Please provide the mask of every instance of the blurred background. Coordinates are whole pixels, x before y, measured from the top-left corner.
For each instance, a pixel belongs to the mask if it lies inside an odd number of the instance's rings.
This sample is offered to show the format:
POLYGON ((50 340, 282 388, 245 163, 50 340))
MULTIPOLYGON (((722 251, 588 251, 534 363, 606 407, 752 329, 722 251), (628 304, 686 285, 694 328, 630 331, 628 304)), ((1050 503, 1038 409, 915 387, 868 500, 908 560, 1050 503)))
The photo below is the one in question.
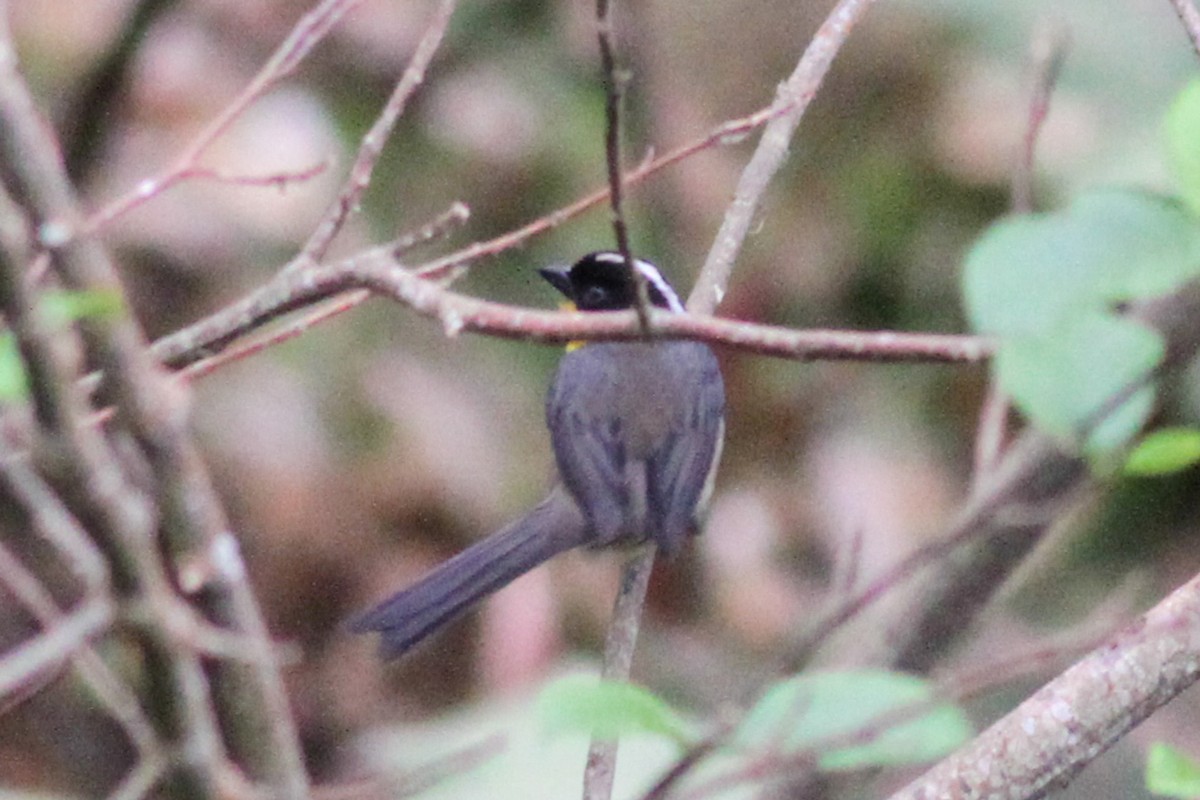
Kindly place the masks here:
MULTIPOLYGON (((569 554, 520 580, 462 622, 395 664, 380 665, 371 640, 346 634, 342 621, 536 503, 551 477, 541 404, 558 349, 473 336, 446 339, 438 325, 377 299, 272 351, 229 366, 195 383, 194 424, 241 541, 272 631, 302 654, 286 675, 314 777, 328 782, 362 774, 361 734, 417 724, 529 691, 569 662, 598 657, 621 563, 613 554, 569 554)), ((721 315, 790 326, 963 332, 956 277, 964 251, 988 222, 1007 211, 1014 160, 1027 122, 1032 42, 1054 30, 1070 38, 1064 69, 1038 149, 1037 205, 1047 209, 1083 187, 1122 182, 1170 191, 1160 152, 1159 119, 1196 66, 1196 57, 1166 0, 893 0, 873 8, 841 54, 807 115, 738 263, 721 315)), ((824 606, 835 568, 860 536, 859 581, 867 580, 939 529, 965 495, 984 370, 975 367, 802 364, 721 352, 730 403, 727 445, 708 530, 684 555, 657 568, 634 677, 702 716, 746 699, 778 649, 824 606)), ((362 209, 336 243, 334 258, 418 227, 459 200, 471 207, 471 222, 412 258, 431 256, 513 229, 603 184, 603 98, 590 2, 462 3, 432 68, 388 145, 362 209)), ((285 85, 254 106, 205 159, 227 174, 299 171, 332 157, 331 170, 282 190, 191 181, 126 216, 105 232, 144 327, 157 337, 204 316, 262 283, 293 255, 335 194, 358 142, 407 63, 433 6, 424 0, 367 0, 338 26, 285 85)), ((177 0, 166 2, 45 0, 10 4, 24 72, 70 148, 84 202, 96 209, 163 169, 244 86, 310 5, 299 0, 177 0), (83 104, 88 81, 137 6, 152 11, 124 85, 98 109, 83 104)), ((632 72, 624 109, 629 164, 700 137, 722 122, 763 108, 796 62, 832 2, 656 2, 618 4, 620 61, 632 72)), ((1196 475, 1123 484, 1042 555, 952 662, 983 663, 1089 619, 1099 606, 1121 615, 1151 602, 1196 571, 1196 475)), ((0 779, 5 784, 101 795, 122 772, 120 736, 63 680, 0 718, 0 779)), ((636 254, 657 261, 684 294, 702 263, 755 137, 698 155, 631 190, 628 209, 636 254)), ((557 300, 533 269, 612 244, 608 213, 600 209, 476 267, 457 288, 482 297, 546 308, 557 300)), ((1200 754, 1195 698, 1184 698, 1090 770, 1070 792, 1100 797, 1140 797, 1140 742, 1155 736, 1200 754)), ((975 701, 971 710, 985 723, 1037 685, 1033 680, 975 701)), ((1195 410, 1194 393, 1183 392, 1179 413, 1195 410)))

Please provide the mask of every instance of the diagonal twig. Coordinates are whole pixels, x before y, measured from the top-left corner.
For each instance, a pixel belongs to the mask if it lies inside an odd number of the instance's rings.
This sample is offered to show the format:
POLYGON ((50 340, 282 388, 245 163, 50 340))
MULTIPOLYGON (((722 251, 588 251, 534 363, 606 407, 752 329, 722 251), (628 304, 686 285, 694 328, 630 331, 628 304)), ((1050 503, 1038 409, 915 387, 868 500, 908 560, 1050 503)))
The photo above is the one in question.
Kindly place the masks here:
POLYGON ((711 313, 723 298, 734 261, 750 228, 760 203, 771 180, 787 158, 793 136, 809 104, 818 91, 833 60, 855 26, 875 0, 839 0, 815 34, 791 75, 778 87, 771 117, 763 132, 755 152, 741 174, 731 203, 688 300, 688 308, 703 313, 711 313))
POLYGON ((439 48, 456 5, 456 0, 441 0, 419 41, 405 70, 384 107, 362 140, 346 184, 318 224, 290 268, 323 261, 329 247, 351 213, 355 211, 371 180, 375 166, 386 142, 409 101, 423 80, 432 58, 439 48))
POLYGON ((1200 56, 1200 14, 1192 0, 1169 0, 1181 21, 1194 49, 1200 56))
POLYGON ((323 39, 342 17, 364 0, 322 0, 318 6, 304 15, 281 45, 247 86, 183 151, 172 166, 157 176, 143 180, 131 191, 106 205, 81 224, 78 233, 84 234, 93 233, 169 188, 194 175, 208 149, 219 139, 248 108, 290 76, 309 53, 323 39))

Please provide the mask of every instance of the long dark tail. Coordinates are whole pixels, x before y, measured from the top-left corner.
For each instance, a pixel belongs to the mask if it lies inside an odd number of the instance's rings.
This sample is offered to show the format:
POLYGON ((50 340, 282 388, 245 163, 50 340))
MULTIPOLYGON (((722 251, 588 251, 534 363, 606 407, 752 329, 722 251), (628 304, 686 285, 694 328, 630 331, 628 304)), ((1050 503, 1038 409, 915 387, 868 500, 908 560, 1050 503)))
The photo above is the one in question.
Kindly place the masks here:
POLYGON ((398 657, 428 635, 463 613, 476 603, 560 552, 585 543, 589 537, 587 525, 577 505, 561 487, 557 488, 526 516, 508 525, 445 562, 414 584, 351 620, 348 628, 357 633, 380 632, 380 656, 386 660, 398 657))

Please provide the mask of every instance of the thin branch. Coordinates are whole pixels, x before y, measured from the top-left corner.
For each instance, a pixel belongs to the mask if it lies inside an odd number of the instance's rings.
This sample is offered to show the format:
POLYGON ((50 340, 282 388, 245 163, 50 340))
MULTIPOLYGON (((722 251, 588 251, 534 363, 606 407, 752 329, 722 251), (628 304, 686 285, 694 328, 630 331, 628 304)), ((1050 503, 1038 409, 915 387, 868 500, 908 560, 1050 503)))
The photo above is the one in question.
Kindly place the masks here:
POLYGON ((275 330, 224 350, 215 355, 192 362, 179 371, 180 376, 190 382, 206 376, 231 363, 245 359, 306 333, 312 328, 357 306, 370 297, 371 293, 365 290, 356 290, 339 295, 328 301, 318 304, 300 318, 275 330))
MULTIPOLYGON (((84 643, 72 658, 76 671, 104 708, 121 726, 141 757, 147 757, 161 750, 153 726, 141 708, 134 693, 108 666, 93 647, 84 643)), ((66 616, 57 606, 53 597, 37 578, 33 576, 7 548, 0 544, 0 574, 16 599, 22 604, 45 630, 52 630, 63 623, 66 616)))
POLYGON ((130 192, 105 206, 86 220, 79 230, 80 234, 93 233, 173 186, 197 173, 202 159, 208 150, 248 108, 291 75, 307 55, 328 33, 341 18, 364 0, 323 0, 317 7, 303 16, 286 39, 254 78, 230 104, 185 148, 172 167, 155 177, 143 180, 130 192))
POLYGON ((1170 0, 1185 29, 1194 49, 1200 56, 1200 14, 1191 0, 1170 0))
MULTIPOLYGON (((297 319, 291 320, 273 330, 205 358, 190 363, 179 372, 182 378, 192 381, 208 375, 230 363, 250 357, 283 342, 297 337, 320 324, 358 306, 373 295, 366 290, 356 289, 336 296, 330 300, 318 303, 297 319)), ((453 228, 463 224, 470 214, 465 205, 456 202, 445 212, 416 231, 401 237, 389 246, 389 250, 397 256, 412 248, 445 235, 453 228)), ((168 337, 156 344, 156 348, 172 338, 168 337)), ((206 346, 204 352, 211 352, 206 346)))
MULTIPOLYGON (((234 339, 290 312, 347 291, 364 288, 404 304, 440 322, 449 336, 468 331, 548 343, 563 343, 576 339, 607 340, 635 340, 644 336, 633 312, 599 312, 579 313, 539 310, 482 300, 455 293, 396 264, 387 247, 376 248, 320 270, 304 270, 281 277, 203 321, 154 343, 153 354, 164 364, 177 368, 220 352, 234 339)), ((667 338, 689 338, 728 346, 747 352, 799 360, 831 359, 881 362, 976 363, 990 357, 991 343, 981 337, 941 334, 919 334, 817 330, 801 331, 686 313, 652 311, 653 334, 667 338)))
MULTIPOLYGON (((633 556, 623 568, 621 583, 616 600, 606 640, 602 677, 604 681, 621 682, 628 681, 640 625, 641 616, 649 580, 654 564, 656 549, 652 544, 646 546, 633 556)), ((593 739, 590 745, 584 776, 583 800, 608 800, 611 796, 615 776, 618 744, 615 740, 604 741, 593 739)))
MULTIPOLYGON (((245 633, 264 654, 271 648, 259 610, 249 589, 236 544, 230 545, 224 515, 187 430, 183 399, 151 360, 141 331, 128 315, 84 318, 78 322, 87 351, 104 376, 104 386, 117 411, 116 422, 129 431, 140 446, 152 476, 156 515, 111 505, 115 488, 124 491, 121 466, 109 463, 58 464, 75 472, 69 485, 84 488, 86 504, 104 516, 104 528, 113 538, 113 556, 122 560, 129 580, 122 590, 165 598, 175 596, 153 537, 160 533, 167 553, 209 551, 220 557, 222 582, 208 586, 201 600, 214 621, 245 633)), ((48 129, 17 69, 7 28, 0 30, 0 164, 12 174, 16 194, 24 200, 65 288, 93 292, 120 292, 120 285, 107 252, 93 238, 72 235, 83 228, 83 214, 48 129)), ((307 781, 286 697, 276 669, 218 663, 213 669, 215 696, 236 754, 257 777, 269 780, 282 795, 293 798, 307 797, 307 781)), ((162 684, 154 695, 161 707, 155 710, 173 744, 187 749, 190 757, 180 765, 181 775, 194 791, 203 792, 226 759, 204 667, 196 653, 178 648, 162 628, 139 628, 139 635, 162 684)), ((72 420, 70 429, 81 434, 96 435, 72 420)))
POLYGON ((106 800, 142 800, 150 794, 166 775, 167 767, 165 758, 151 757, 142 757, 138 762, 108 796, 106 800))
MULTIPOLYGON (((545 215, 520 228, 487 241, 475 243, 459 251, 417 267, 415 271, 424 276, 434 278, 449 274, 461 267, 482 258, 492 256, 521 244, 531 238, 551 229, 610 199, 611 186, 607 185, 560 209, 545 215)), ((677 148, 660 157, 649 160, 623 176, 623 185, 627 187, 637 184, 654 174, 691 156, 714 147, 737 144, 753 131, 786 111, 773 105, 743 117, 722 123, 700 138, 677 148)))
MULTIPOLYGON (((241 311, 247 306, 265 307, 280 294, 274 285, 267 285, 239 303, 221 310, 183 330, 167 336, 155 344, 155 352, 166 365, 181 366, 214 355, 233 339, 250 332, 256 326, 240 327, 237 321, 245 318, 241 311)), ((416 274, 432 279, 438 279, 453 275, 470 263, 514 247, 575 217, 607 200, 611 189, 607 185, 563 208, 542 217, 518 229, 484 242, 479 242, 414 269, 416 274)), ((658 158, 650 160, 625 175, 625 186, 634 185, 664 168, 712 147, 737 144, 753 131, 787 110, 772 106, 747 116, 722 123, 705 135, 658 158)), ((333 313, 297 323, 295 334, 301 333, 316 322, 323 321, 356 307, 369 296, 360 293, 342 299, 333 313)), ((284 299, 276 301, 290 310, 296 307, 284 299)), ((260 322, 284 313, 261 317, 260 322)), ((282 333, 281 339, 291 338, 292 334, 282 333)))
POLYGON ((199 616, 191 606, 176 598, 170 598, 157 603, 153 609, 144 604, 132 604, 126 610, 125 615, 131 622, 149 625, 160 623, 180 645, 205 656, 249 664, 278 667, 291 660, 284 647, 276 648, 265 657, 246 635, 216 626, 199 616))
POLYGON ((617 250, 631 271, 635 287, 635 307, 641 329, 648 334, 650 330, 650 309, 649 290, 645 276, 633 267, 634 263, 623 208, 623 176, 621 148, 621 104, 627 77, 619 71, 616 61, 613 23, 610 0, 596 0, 596 26, 605 94, 605 155, 612 223, 617 250))
POLYGON ((1035 157, 1036 145, 1050 106, 1050 101, 1064 62, 1068 43, 1067 35, 1062 28, 1048 28, 1035 35, 1031 55, 1031 70, 1033 77, 1033 86, 1030 95, 1026 124, 1013 175, 1011 194, 1011 207, 1015 213, 1028 213, 1034 210, 1033 185, 1035 173, 1035 157))
POLYGON ((708 736, 689 748, 647 792, 642 796, 641 800, 665 800, 680 782, 691 773, 710 754, 724 745, 733 729, 733 725, 725 725, 717 732, 708 736))
MULTIPOLYGON (((101 554, 82 528, 56 495, 26 462, 7 424, 0 423, 0 434, 10 454, 0 458, 0 497, 6 490, 14 503, 24 508, 30 522, 28 527, 51 544, 84 584, 87 596, 99 596, 107 592, 110 580, 108 567, 101 554)), ((108 667, 94 649, 83 646, 74 659, 74 665, 80 676, 107 710, 120 724, 140 754, 145 757, 156 750, 158 741, 152 725, 142 710, 135 695, 108 667)), ((0 545, 0 563, 14 594, 45 629, 49 629, 60 623, 63 616, 50 593, 35 579, 25 574, 22 564, 5 548, 0 545)))
MULTIPOLYGON (((1011 207, 1015 213, 1028 213, 1034 210, 1033 190, 1036 148, 1049 108, 1049 104, 1065 57, 1068 41, 1065 32, 1059 28, 1045 28, 1035 36, 1031 49, 1031 72, 1033 76, 1025 127, 1011 181, 1011 207)), ((978 483, 999 458, 1007 434, 1010 404, 994 377, 990 376, 980 413, 974 447, 973 480, 978 483)))
MULTIPOLYGON (((194 179, 239 186, 273 188, 282 190, 293 184, 307 182, 327 171, 331 164, 327 158, 308 167, 292 171, 279 171, 262 174, 251 174, 233 173, 213 168, 198 166, 190 167, 178 173, 178 181, 194 179)), ((144 188, 150 194, 161 192, 162 188, 153 188, 151 184, 145 184, 144 188)))
MULTIPOLYGON (((296 258, 280 271, 284 274, 312 266, 321 260, 348 217, 356 208, 369 183, 385 142, 412 95, 423 81, 425 73, 443 38, 456 4, 455 0, 442 0, 421 37, 411 60, 384 108, 362 141, 347 183, 321 220, 296 258)), ((286 330, 253 343, 224 358, 209 358, 202 369, 198 367, 192 375, 206 374, 223 365, 300 334, 310 327, 356 306, 368 296, 357 292, 313 314, 286 330)), ((441 235, 451 227, 463 223, 468 213, 462 203, 455 203, 447 213, 438 217, 415 234, 393 245, 394 250, 398 251, 441 235)), ((196 160, 185 155, 178 168, 182 172, 200 173, 199 167, 188 166, 196 160)), ((143 185, 142 191, 152 194, 163 190, 163 186, 150 182, 143 185)), ((265 83, 269 70, 265 68, 256 83, 265 83)), ((214 139, 221 129, 215 122, 210 131, 214 139)), ((252 85, 244 94, 246 101, 252 99, 252 85)), ((197 159, 202 150, 194 145, 192 149, 197 159)), ((289 48, 286 42, 280 52, 289 48)), ((207 352, 198 355, 213 355, 207 352)))
POLYGON ((120 116, 113 112, 124 92, 139 50, 154 23, 177 4, 177 0, 139 0, 127 14, 118 35, 92 69, 78 83, 82 88, 75 94, 65 115, 62 133, 64 160, 72 180, 79 181, 93 165, 106 144, 120 116))
POLYGON ((689 309, 710 314, 723 299, 734 261, 750 228, 769 183, 788 156, 792 138, 811 100, 815 97, 834 58, 854 27, 874 0, 838 0, 837 4, 817 31, 789 78, 778 87, 772 108, 774 112, 752 157, 740 176, 734 196, 688 301, 689 309))
POLYGON ((1195 683, 1200 674, 1200 577, 1196 577, 1170 595, 1149 612, 1036 693, 962 749, 892 796, 892 800, 955 800, 999 796, 1023 800, 1038 800, 1066 783, 1155 710, 1195 683))
POLYGON ((408 65, 380 114, 362 140, 348 180, 337 198, 320 221, 302 249, 300 256, 293 264, 318 263, 324 259, 329 247, 351 213, 355 211, 370 182, 375 165, 389 136, 411 97, 424 80, 425 73, 440 45, 456 5, 456 0, 441 0, 419 41, 408 65))
POLYGON ((51 545, 79 579, 90 594, 101 594, 108 590, 111 581, 108 563, 87 533, 54 492, 29 465, 28 458, 6 424, 0 421, 0 438, 9 453, 0 457, 0 486, 6 488, 9 494, 26 509, 30 523, 29 528, 51 545))
POLYGON ((18 690, 31 681, 35 681, 46 672, 58 670, 93 638, 103 633, 112 623, 114 616, 112 605, 104 597, 95 597, 86 601, 77 609, 64 617, 50 629, 17 647, 11 649, 0 658, 0 698, 18 690))

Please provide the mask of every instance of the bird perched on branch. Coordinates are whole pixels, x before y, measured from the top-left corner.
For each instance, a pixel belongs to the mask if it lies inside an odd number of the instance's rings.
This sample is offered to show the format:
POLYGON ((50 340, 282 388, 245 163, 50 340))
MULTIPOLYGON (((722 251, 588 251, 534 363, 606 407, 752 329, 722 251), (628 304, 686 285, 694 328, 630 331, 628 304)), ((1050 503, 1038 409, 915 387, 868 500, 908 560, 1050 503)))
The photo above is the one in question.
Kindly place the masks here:
MULTIPOLYGON (((695 341, 653 340, 572 344, 561 360, 546 399, 546 417, 560 480, 535 509, 435 568, 431 573, 350 621, 353 632, 380 632, 382 658, 395 658, 481 600, 560 552, 579 546, 597 548, 653 542, 664 552, 671 554, 697 529, 711 491, 723 443, 725 399, 723 380, 711 348, 695 341)), ((628 310, 636 305, 637 282, 621 253, 596 251, 569 266, 546 268, 538 271, 580 311, 628 310)), ((652 263, 635 258, 632 267, 642 273, 652 305, 673 312, 684 311, 678 296, 652 263)))

